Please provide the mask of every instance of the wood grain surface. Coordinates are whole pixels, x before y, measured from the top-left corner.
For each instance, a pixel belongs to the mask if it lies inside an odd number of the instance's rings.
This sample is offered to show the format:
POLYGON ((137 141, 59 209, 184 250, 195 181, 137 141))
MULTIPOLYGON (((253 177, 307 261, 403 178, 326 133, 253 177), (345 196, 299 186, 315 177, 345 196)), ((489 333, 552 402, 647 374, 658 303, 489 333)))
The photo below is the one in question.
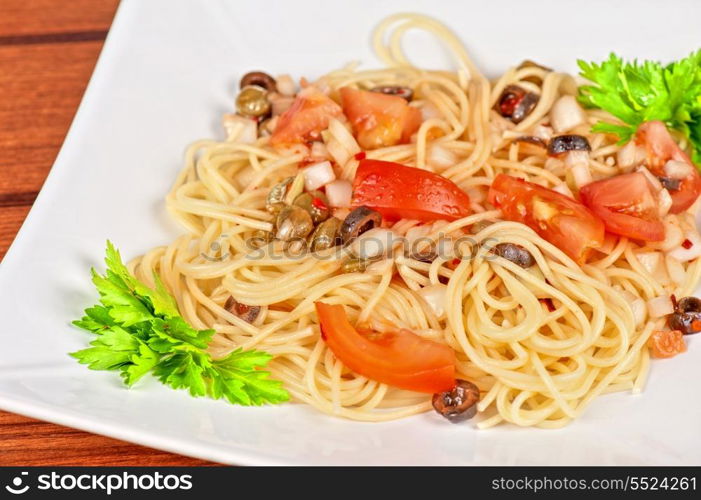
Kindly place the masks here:
MULTIPOLYGON (((5 254, 25 218, 53 163, 77 108, 95 64, 118 4, 118 0, 0 0, 0 261, 5 254)), ((142 465, 210 465, 203 461, 162 452, 0 411, 0 465, 142 465)))

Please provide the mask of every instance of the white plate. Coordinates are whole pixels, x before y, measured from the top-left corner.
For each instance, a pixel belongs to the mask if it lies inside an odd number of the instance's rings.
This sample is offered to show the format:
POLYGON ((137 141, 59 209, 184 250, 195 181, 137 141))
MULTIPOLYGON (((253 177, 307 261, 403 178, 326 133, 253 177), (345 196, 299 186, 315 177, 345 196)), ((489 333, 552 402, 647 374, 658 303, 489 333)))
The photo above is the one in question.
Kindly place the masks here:
MULTIPOLYGON (((115 373, 88 371, 65 354, 84 347, 90 337, 68 324, 97 299, 88 276, 89 266, 100 266, 106 238, 113 240, 128 258, 172 239, 180 230, 167 219, 162 201, 181 166, 181 155, 186 144, 197 138, 223 135, 218 125, 222 113, 230 111, 236 82, 247 70, 260 69, 314 77, 356 58, 376 66, 369 44, 370 31, 383 16, 403 10, 428 13, 450 24, 473 52, 477 63, 492 75, 527 57, 562 70, 576 71, 575 57, 600 60, 612 50, 627 57, 674 59, 701 46, 701 3, 693 1, 575 2, 565 8, 560 1, 543 2, 385 1, 380 2, 276 1, 257 2, 161 0, 123 1, 98 65, 62 151, 24 227, 0 267, 0 407, 10 411, 162 449, 226 463, 255 464, 701 464, 701 397, 701 339, 691 339, 689 352, 671 361, 655 361, 646 391, 640 396, 618 394, 599 398, 579 420, 562 430, 521 429, 508 426, 478 432, 469 424, 452 426, 431 413, 385 424, 355 423, 327 417, 301 405, 257 408, 234 407, 221 402, 190 398, 185 392, 169 390, 150 378, 128 391, 115 373)), ((421 62, 445 67, 445 55, 424 37, 416 36, 413 44, 421 62)))

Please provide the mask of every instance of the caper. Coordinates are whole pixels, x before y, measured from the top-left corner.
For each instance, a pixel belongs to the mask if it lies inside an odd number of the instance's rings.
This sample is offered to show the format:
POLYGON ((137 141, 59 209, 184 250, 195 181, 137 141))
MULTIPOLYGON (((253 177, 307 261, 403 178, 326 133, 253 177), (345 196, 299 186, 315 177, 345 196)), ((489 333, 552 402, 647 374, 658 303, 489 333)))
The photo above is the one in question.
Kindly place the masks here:
POLYGON ((277 214, 284 206, 284 202, 287 192, 295 177, 288 177, 279 183, 273 186, 269 192, 266 199, 266 209, 273 214, 277 214))
POLYGON ((372 260, 368 259, 350 258, 344 262, 341 267, 341 271, 344 273, 348 273, 361 272, 365 271, 372 262, 372 260))
POLYGON ((258 71, 252 71, 243 76, 240 82, 240 88, 244 88, 252 85, 260 87, 270 92, 273 92, 277 90, 275 79, 266 73, 258 71))
POLYGON ((518 124, 526 118, 536 106, 539 100, 539 96, 524 89, 516 85, 509 85, 504 88, 496 106, 497 111, 504 117, 509 119, 514 123, 518 124))
POLYGON ((376 92, 401 97, 410 102, 413 97, 413 92, 411 88, 403 86, 393 86, 388 85, 384 86, 378 86, 371 89, 372 92, 376 92))
POLYGON ((562 135, 553 137, 548 145, 547 151, 549 156, 556 156, 573 151, 591 151, 591 147, 587 138, 583 136, 574 134, 569 134, 567 135, 562 135))
POLYGON ((344 244, 348 243, 363 233, 380 225, 382 221, 382 217, 380 213, 364 206, 360 206, 351 211, 345 219, 341 228, 340 233, 344 244))
POLYGON ((277 233, 276 234, 277 239, 285 241, 289 241, 306 237, 312 230, 314 226, 311 217, 308 212, 297 206, 287 206, 280 211, 277 217, 276 222, 277 233))
POLYGON ((339 234, 342 222, 339 218, 331 217, 317 226, 312 236, 311 247, 312 251, 324 250, 335 246, 341 242, 339 234))
POLYGON ((271 106, 267 98, 267 91, 262 87, 255 85, 249 85, 241 89, 236 100, 236 106, 237 112, 241 115, 251 117, 260 117, 270 114, 271 106))
POLYGON ((498 255, 514 263, 523 268, 528 268, 532 266, 536 263, 535 259, 530 252, 521 246, 511 243, 501 243, 496 246, 494 251, 498 255))
POLYGON ((432 400, 432 405, 436 411, 450 421, 455 423, 472 418, 477 413, 477 404, 480 398, 480 393, 479 389, 474 383, 464 380, 457 379, 454 387, 450 390, 434 394, 432 400))
POLYGON ((230 296, 223 307, 229 312, 249 323, 253 323, 260 313, 261 307, 259 306, 249 306, 236 301, 233 296, 230 296))
POLYGON ((274 240, 274 235, 271 231, 257 230, 250 239, 247 243, 251 249, 257 249, 262 247, 274 240))
POLYGON ((296 197, 293 202, 293 205, 298 206, 308 212, 310 215, 315 225, 326 220, 329 216, 330 211, 328 205, 328 200, 325 194, 316 190, 311 192, 303 193, 296 197))

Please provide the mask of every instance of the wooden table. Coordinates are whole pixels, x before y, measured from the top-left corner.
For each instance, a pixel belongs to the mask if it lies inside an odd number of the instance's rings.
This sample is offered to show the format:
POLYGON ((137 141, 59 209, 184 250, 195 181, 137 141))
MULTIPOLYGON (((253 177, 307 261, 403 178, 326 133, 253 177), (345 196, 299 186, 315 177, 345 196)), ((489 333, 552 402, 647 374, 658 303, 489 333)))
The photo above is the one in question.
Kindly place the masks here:
MULTIPOLYGON (((102 46, 117 6, 118 0, 0 0, 0 261, 6 253, 37 195, 53 163, 77 108, 102 46)), ((201 461, 146 448, 0 411, 0 465, 208 465, 201 461)))

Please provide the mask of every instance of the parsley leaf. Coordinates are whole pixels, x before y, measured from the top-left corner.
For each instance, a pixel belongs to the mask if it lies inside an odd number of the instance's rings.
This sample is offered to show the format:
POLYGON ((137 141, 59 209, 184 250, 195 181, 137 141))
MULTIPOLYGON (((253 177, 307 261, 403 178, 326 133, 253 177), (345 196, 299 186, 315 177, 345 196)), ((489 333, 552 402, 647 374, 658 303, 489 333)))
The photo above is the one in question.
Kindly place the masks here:
POLYGON ((666 65, 653 61, 637 62, 625 62, 613 53, 601 64, 578 61, 582 76, 594 84, 580 87, 578 100, 586 107, 605 110, 623 122, 623 125, 600 122, 593 127, 593 131, 617 134, 622 142, 627 142, 635 133, 638 126, 647 121, 660 120, 670 128, 678 131, 688 138, 693 148, 693 161, 701 165, 701 49, 686 58, 666 65))
POLYGON ((103 277, 92 269, 92 279, 100 295, 100 304, 85 310, 85 316, 72 324, 97 335, 88 348, 69 354, 93 370, 118 370, 127 386, 131 386, 148 373, 152 373, 163 383, 175 389, 186 389, 194 396, 207 396, 217 399, 223 398, 234 404, 257 405, 287 401, 289 395, 280 382, 269 378, 270 372, 260 370, 273 358, 268 353, 254 350, 248 351, 236 350, 223 359, 215 360, 205 351, 215 330, 198 330, 189 325, 180 315, 174 298, 168 293, 159 276, 154 274, 155 290, 134 278, 123 263, 118 251, 108 240, 106 254, 107 271, 103 277))

